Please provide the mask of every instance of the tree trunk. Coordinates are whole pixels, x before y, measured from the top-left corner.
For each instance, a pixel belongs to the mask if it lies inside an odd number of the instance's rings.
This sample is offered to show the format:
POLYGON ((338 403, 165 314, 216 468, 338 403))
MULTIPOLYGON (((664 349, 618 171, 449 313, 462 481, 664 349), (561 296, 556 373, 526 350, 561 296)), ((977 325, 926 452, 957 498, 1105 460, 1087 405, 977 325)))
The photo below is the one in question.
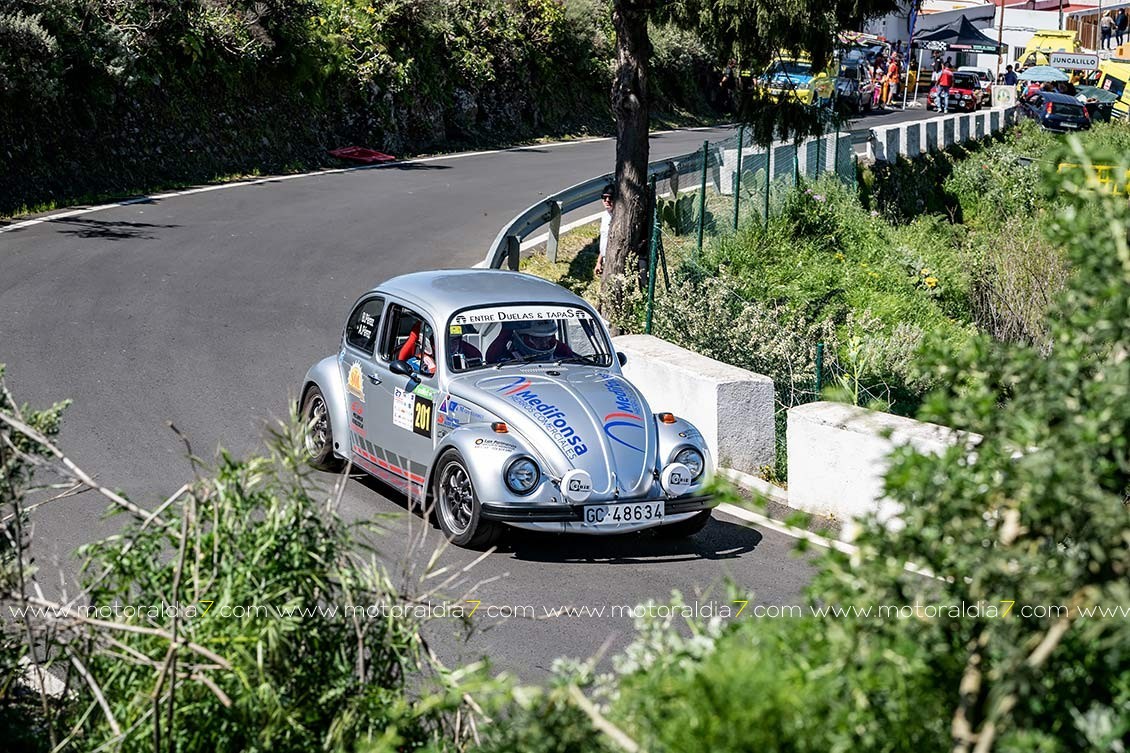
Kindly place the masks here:
POLYGON ((605 279, 614 274, 625 274, 634 269, 642 276, 646 273, 648 240, 650 227, 647 170, 649 159, 649 126, 648 75, 650 51, 647 22, 647 0, 614 0, 612 20, 616 31, 617 57, 618 65, 611 93, 611 102, 617 123, 616 168, 616 195, 603 274, 605 279))

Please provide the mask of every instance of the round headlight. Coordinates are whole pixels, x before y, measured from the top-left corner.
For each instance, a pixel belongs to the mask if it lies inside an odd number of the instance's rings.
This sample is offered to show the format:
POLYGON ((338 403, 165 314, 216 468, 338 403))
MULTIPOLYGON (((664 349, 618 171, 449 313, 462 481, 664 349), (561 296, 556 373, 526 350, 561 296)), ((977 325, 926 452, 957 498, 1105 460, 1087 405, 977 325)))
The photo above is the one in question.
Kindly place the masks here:
POLYGON ((702 453, 693 448, 688 447, 679 451, 674 458, 674 462, 683 464, 691 472, 692 480, 696 480, 702 475, 705 463, 702 453))
POLYGON ((537 485, 540 479, 540 472, 536 463, 531 458, 521 457, 510 463, 505 472, 505 482, 508 488, 516 494, 522 495, 530 493, 537 485))

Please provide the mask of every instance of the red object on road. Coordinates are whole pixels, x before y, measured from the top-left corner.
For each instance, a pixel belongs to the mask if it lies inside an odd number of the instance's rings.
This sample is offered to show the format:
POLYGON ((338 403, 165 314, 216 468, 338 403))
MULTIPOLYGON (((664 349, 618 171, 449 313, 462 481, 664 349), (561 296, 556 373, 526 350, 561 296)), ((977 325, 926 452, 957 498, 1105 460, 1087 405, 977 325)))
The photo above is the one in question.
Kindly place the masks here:
POLYGON ((343 159, 361 162, 367 164, 379 163, 393 161, 396 159, 394 156, 369 149, 355 146, 351 146, 330 150, 329 153, 333 156, 343 159))

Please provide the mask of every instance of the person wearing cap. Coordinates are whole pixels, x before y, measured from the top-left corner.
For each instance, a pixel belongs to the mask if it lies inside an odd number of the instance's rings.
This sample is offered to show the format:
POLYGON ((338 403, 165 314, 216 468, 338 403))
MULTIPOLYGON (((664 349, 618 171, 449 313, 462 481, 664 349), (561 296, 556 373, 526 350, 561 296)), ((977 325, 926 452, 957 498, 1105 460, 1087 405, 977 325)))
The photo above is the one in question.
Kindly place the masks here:
POLYGON ((603 264, 607 248, 614 201, 614 189, 612 185, 608 185, 602 193, 601 198, 605 212, 601 217, 599 248, 599 253, 594 272, 597 277, 603 274, 603 264))

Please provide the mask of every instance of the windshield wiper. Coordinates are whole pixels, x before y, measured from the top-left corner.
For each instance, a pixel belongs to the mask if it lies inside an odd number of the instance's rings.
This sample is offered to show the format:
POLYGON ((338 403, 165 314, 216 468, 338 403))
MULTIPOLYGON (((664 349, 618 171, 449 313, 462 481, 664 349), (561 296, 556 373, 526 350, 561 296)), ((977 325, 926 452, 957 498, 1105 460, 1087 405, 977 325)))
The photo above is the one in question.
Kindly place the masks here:
POLYGON ((508 365, 518 365, 536 362, 547 357, 544 355, 528 355, 517 357, 514 356, 506 358, 495 366, 496 370, 508 365))
POLYGON ((563 357, 555 361, 555 365, 560 365, 564 363, 578 363, 586 365, 601 366, 600 362, 596 361, 593 357, 576 354, 571 356, 563 357))

